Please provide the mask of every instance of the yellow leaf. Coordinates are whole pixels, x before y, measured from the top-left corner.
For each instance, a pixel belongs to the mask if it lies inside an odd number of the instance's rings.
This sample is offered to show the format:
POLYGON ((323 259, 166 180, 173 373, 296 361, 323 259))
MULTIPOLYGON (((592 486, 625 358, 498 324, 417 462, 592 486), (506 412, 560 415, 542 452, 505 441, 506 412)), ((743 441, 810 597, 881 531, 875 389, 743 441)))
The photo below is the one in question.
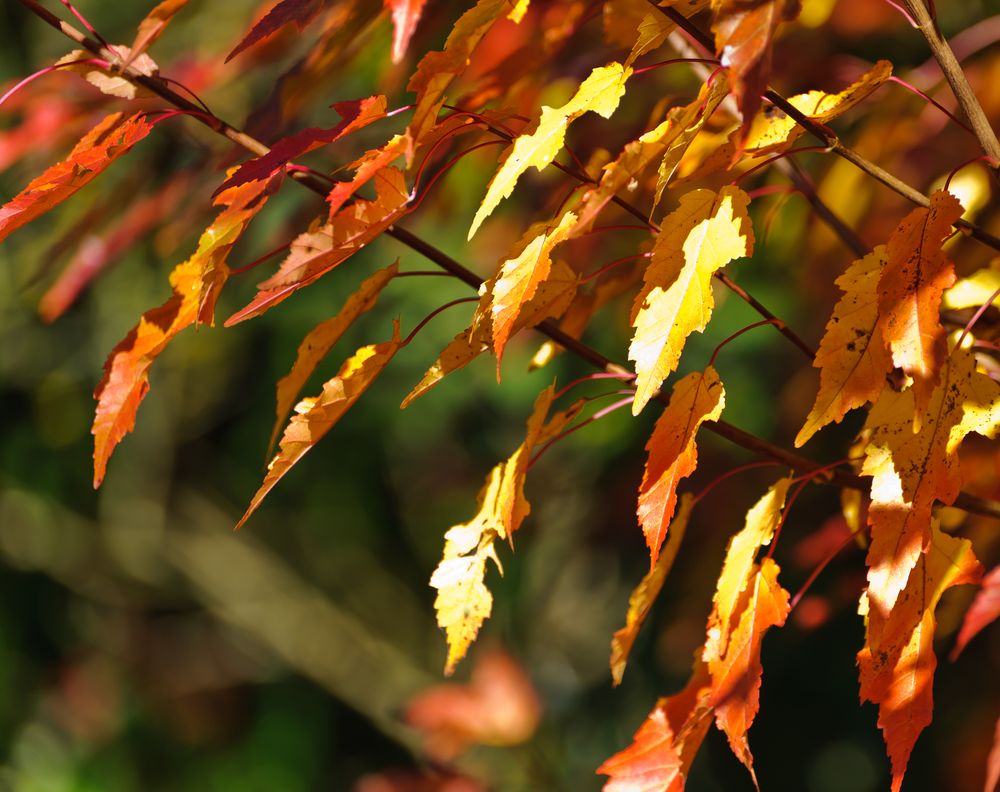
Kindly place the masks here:
POLYGON ((249 506, 237 525, 237 530, 243 525, 271 490, 339 420, 356 402, 388 364, 400 347, 399 327, 396 321, 392 339, 386 342, 362 347, 344 363, 336 376, 324 384, 321 395, 301 400, 295 409, 296 413, 286 427, 280 442, 279 453, 270 461, 263 483, 253 497, 249 506))
POLYGON ((652 261, 646 273, 643 287, 634 304, 632 322, 635 331, 629 350, 629 358, 636 363, 636 394, 632 410, 637 415, 658 390, 663 381, 676 368, 689 333, 704 331, 714 307, 711 284, 712 274, 734 259, 752 254, 754 237, 747 210, 750 198, 739 188, 727 186, 718 193, 702 189, 685 194, 678 209, 665 218, 652 252, 652 261))
POLYGON ((534 131, 516 138, 499 170, 492 179, 482 203, 475 216, 468 235, 469 240, 504 197, 509 196, 520 176, 531 166, 541 171, 552 161, 564 144, 566 129, 571 122, 587 111, 593 111, 607 119, 612 115, 625 91, 625 84, 632 72, 617 62, 606 66, 595 68, 569 101, 559 108, 543 107, 540 119, 534 131))
POLYGON ((526 244, 518 255, 504 262, 492 287, 492 314, 493 344, 497 361, 497 378, 499 382, 501 361, 504 349, 524 305, 534 297, 540 284, 548 278, 551 266, 551 253, 554 247, 566 239, 576 222, 576 215, 566 211, 555 228, 549 227, 526 244))
POLYGON ((610 665, 614 686, 620 685, 632 646, 658 595, 661 590, 674 561, 688 524, 693 498, 688 492, 681 497, 678 508, 671 522, 665 545, 656 560, 655 564, 633 591, 630 596, 625 626, 615 632, 612 639, 610 665))
POLYGON ((297 399, 302 388, 324 357, 359 316, 372 308, 382 290, 398 273, 398 261, 387 267, 377 271, 363 282, 355 293, 350 296, 337 314, 321 323, 311 330, 299 345, 296 358, 289 373, 278 381, 276 389, 276 420, 269 444, 268 455, 272 451, 282 426, 297 399))
MULTIPOLYGON (((988 267, 979 269, 967 277, 959 279, 954 285, 944 293, 942 304, 945 309, 958 310, 966 308, 977 308, 991 300, 994 294, 1000 287, 1000 258, 993 260, 988 267)), ((993 300, 994 306, 1000 296, 993 300)))
MULTIPOLYGON (((873 67, 854 83, 839 93, 830 94, 817 90, 791 97, 788 101, 798 110, 815 122, 825 124, 846 112, 864 100, 888 80, 892 73, 892 63, 881 59, 873 67)), ((756 115, 751 125, 744 149, 750 154, 757 155, 785 150, 805 131, 797 122, 778 108, 770 107, 756 115)))
POLYGON ((878 324, 878 300, 877 285, 886 260, 886 246, 879 246, 866 256, 852 264, 836 282, 844 293, 834 309, 813 363, 820 371, 820 387, 814 404, 795 440, 796 447, 800 447, 829 422, 839 422, 849 410, 876 399, 885 385, 892 363, 878 324))
POLYGON ((697 465, 696 433, 705 420, 716 420, 721 416, 725 403, 724 389, 715 369, 710 366, 703 372, 693 372, 676 383, 668 405, 661 414, 646 445, 648 456, 639 492, 637 513, 651 556, 651 567, 656 565, 660 547, 667 535, 667 528, 673 516, 677 496, 676 492, 679 481, 693 473, 697 465))
POLYGON ((523 487, 531 452, 538 443, 555 433, 580 410, 575 406, 553 417, 548 424, 544 423, 555 393, 554 386, 548 386, 538 397, 528 421, 525 440, 509 459, 495 466, 491 471, 479 496, 479 510, 470 522, 452 527, 445 535, 445 546, 442 560, 432 575, 430 585, 438 590, 435 606, 439 626, 445 630, 449 649, 444 673, 450 675, 465 654, 491 610, 492 596, 483 582, 487 558, 491 558, 502 571, 495 547, 495 539, 509 539, 530 512, 530 505, 524 495, 523 487))

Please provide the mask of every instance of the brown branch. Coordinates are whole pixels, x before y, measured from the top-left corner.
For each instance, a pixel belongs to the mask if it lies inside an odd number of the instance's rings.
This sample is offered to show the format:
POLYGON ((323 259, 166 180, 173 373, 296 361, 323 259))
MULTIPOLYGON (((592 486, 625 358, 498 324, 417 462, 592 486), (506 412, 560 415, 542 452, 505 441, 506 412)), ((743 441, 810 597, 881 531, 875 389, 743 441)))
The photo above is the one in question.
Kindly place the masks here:
MULTIPOLYGON (((157 79, 138 74, 130 67, 122 71, 124 77, 142 85, 181 109, 195 109, 198 114, 192 117, 260 157, 270 151, 266 145, 217 118, 209 116, 157 79)), ((704 426, 716 434, 752 452, 786 464, 794 470, 808 473, 822 467, 821 463, 801 456, 748 433, 724 421, 705 421, 704 426)), ((389 227, 387 234, 419 253, 477 290, 482 281, 476 274, 448 255, 400 226, 389 227)), ((545 321, 534 328, 596 368, 615 373, 628 373, 628 369, 616 363, 591 347, 565 333, 552 321, 545 321)), ((75 28, 52 14, 35 0, 19 0, 32 12, 83 47, 103 57, 116 56, 75 28)), ((953 505, 967 511, 1000 519, 1000 503, 962 492, 953 505)), ((824 471, 822 480, 843 488, 866 490, 870 487, 867 478, 848 473, 824 471)), ((296 172, 292 174, 295 180, 322 196, 326 197, 327 187, 308 174, 296 172)), ((670 400, 667 394, 659 391, 654 398, 665 405, 670 400)))
POLYGON ((924 0, 906 0, 907 8, 927 42, 954 94, 970 123, 984 151, 993 161, 992 165, 995 176, 1000 165, 1000 143, 979 101, 971 87, 959 62, 947 41, 942 35, 924 0))
MULTIPOLYGON (((808 118, 778 93, 769 87, 762 96, 784 112, 821 141, 835 153, 908 200, 922 207, 928 207, 930 202, 926 195, 842 143, 831 129, 808 118)), ((659 7, 654 0, 648 0, 651 4, 671 20, 702 47, 712 47, 712 38, 671 7, 659 7)), ((1000 252, 1000 239, 975 224, 960 218, 954 225, 969 236, 1000 252)))

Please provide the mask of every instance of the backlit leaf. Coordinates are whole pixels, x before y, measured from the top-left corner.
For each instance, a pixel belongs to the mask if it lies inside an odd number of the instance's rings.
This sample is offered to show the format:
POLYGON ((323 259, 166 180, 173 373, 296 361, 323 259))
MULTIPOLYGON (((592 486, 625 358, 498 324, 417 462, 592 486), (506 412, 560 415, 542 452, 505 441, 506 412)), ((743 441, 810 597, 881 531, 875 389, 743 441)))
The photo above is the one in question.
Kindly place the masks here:
POLYGON ((879 324, 877 285, 886 261, 886 248, 880 245, 862 259, 855 262, 835 281, 844 293, 834 308, 813 363, 820 371, 820 387, 814 404, 795 440, 795 446, 800 447, 828 423, 840 421, 848 411, 876 399, 886 384, 886 375, 892 370, 892 362, 884 342, 879 324))
POLYGON ((696 433, 705 420, 718 420, 724 408, 725 398, 724 388, 715 369, 710 366, 703 372, 693 372, 676 383, 668 405, 661 414, 646 445, 648 456, 639 493, 637 514, 651 555, 651 568, 655 567, 660 549, 667 535, 667 528, 673 517, 679 481, 693 473, 697 465, 696 433))
POLYGON ((970 640, 986 627, 995 621, 1000 617, 1000 566, 994 568, 982 578, 980 589, 966 613, 953 650, 950 656, 953 661, 958 657, 970 640))
POLYGON ((152 127, 143 114, 127 115, 115 113, 107 116, 78 142, 66 159, 52 166, 33 180, 15 197, 0 207, 0 242, 17 229, 62 203, 95 178, 113 161, 128 151, 151 131, 152 127))
POLYGON ((270 9, 266 15, 256 22, 241 41, 226 57, 226 63, 246 49, 256 43, 271 36, 286 24, 294 24, 298 30, 302 31, 309 22, 317 16, 325 4, 327 0, 281 0, 270 9))
POLYGON ((123 63, 123 69, 131 65, 135 59, 144 53, 161 35, 174 16, 188 4, 189 0, 163 0, 150 11, 139 24, 136 37, 130 49, 130 53, 123 63))
POLYGON ((391 13, 394 29, 392 52, 392 59, 394 63, 400 62, 404 56, 409 42, 415 30, 423 10, 426 0, 383 0, 385 6, 391 13))
POLYGON ((491 181, 481 205, 474 218, 468 236, 469 240, 504 197, 509 196, 521 175, 531 166, 541 171, 551 162, 563 147, 567 126, 585 112, 592 111, 608 119, 616 108, 625 91, 625 84, 633 71, 616 62, 606 66, 595 68, 570 100, 559 108, 543 107, 540 119, 532 132, 523 134, 516 138, 500 168, 491 181))
POLYGON ((389 341, 362 347, 342 365, 337 375, 324 384, 320 396, 303 399, 295 406, 295 414, 284 430, 277 455, 270 461, 264 480, 235 528, 242 527, 273 487, 315 446, 356 402, 388 364, 400 347, 398 321, 394 327, 393 337, 389 341))
POLYGON ((702 189, 684 194, 678 208, 664 219, 652 252, 652 261, 646 272, 643 286, 634 304, 632 322, 635 331, 629 350, 629 358, 636 363, 636 394, 632 412, 637 415, 658 390, 668 375, 675 370, 688 335, 703 331, 711 317, 714 306, 711 278, 716 271, 735 259, 752 253, 754 236, 747 210, 750 198, 739 188, 727 186, 718 193, 702 189))
POLYGON ((957 199, 946 191, 937 191, 931 197, 930 208, 917 208, 903 220, 890 237, 887 246, 887 261, 878 285, 879 326, 892 354, 893 363, 912 377, 918 410, 925 406, 939 378, 940 369, 947 353, 944 332, 939 315, 942 293, 955 282, 954 266, 942 251, 942 245, 963 210, 957 199))

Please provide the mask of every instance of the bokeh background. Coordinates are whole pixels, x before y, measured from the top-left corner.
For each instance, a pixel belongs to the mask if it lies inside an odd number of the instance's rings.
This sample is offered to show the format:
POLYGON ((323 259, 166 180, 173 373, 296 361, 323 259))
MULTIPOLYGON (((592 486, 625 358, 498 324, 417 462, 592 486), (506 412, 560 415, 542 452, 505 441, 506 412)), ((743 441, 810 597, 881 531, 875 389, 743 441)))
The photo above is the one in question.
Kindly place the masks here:
MULTIPOLYGON (((638 642, 621 688, 610 687, 609 637, 623 622, 629 592, 649 563, 633 509, 654 409, 635 419, 620 411, 561 442, 532 470, 527 487, 533 509, 501 576, 490 572, 495 612, 455 681, 500 655, 521 670, 532 688, 505 697, 524 719, 540 707, 537 730, 516 746, 458 745, 429 760, 425 747, 443 736, 407 724, 407 702, 442 681, 445 641, 435 625, 430 577, 447 527, 470 518, 485 473, 519 445, 534 396, 555 377, 562 383, 589 371, 565 356, 528 375, 526 366, 541 339, 524 333, 514 340, 498 387, 492 358, 482 358, 401 412, 399 402, 472 311, 458 306, 434 320, 333 432, 285 479, 241 533, 231 531, 260 480, 274 411, 274 382, 286 373, 302 335, 338 308, 364 274, 400 258, 403 268, 428 269, 414 252, 380 239, 321 282, 252 323, 184 332, 155 365, 136 431, 119 447, 100 492, 91 488, 91 395, 107 353, 144 311, 166 298, 166 273, 189 254, 212 214, 208 200, 222 173, 204 173, 239 156, 189 119, 169 120, 77 197, 0 246, 0 789, 58 792, 202 790, 597 790, 596 765, 625 745, 657 698, 683 686, 702 633, 725 544, 746 510, 782 470, 768 467, 731 478, 698 506, 671 577, 638 642), (54 322, 48 292, 66 268, 100 260, 106 269, 54 322), (109 254, 106 245, 128 216, 143 232, 109 254), (135 206, 159 195, 145 220, 135 206)), ((384 90, 398 107, 415 54, 439 47, 465 3, 431 0, 405 63, 389 65, 390 23, 373 11, 356 30, 287 32, 225 66, 222 60, 261 9, 249 0, 194 0, 151 51, 163 70, 196 90, 221 117, 247 123, 268 138, 305 126, 336 123, 328 104, 384 90), (320 34, 340 44, 283 119, 257 114, 281 76, 311 48, 320 34)), ((859 706, 854 658, 864 632, 855 608, 864 581, 863 550, 852 545, 834 560, 785 628, 767 635, 761 713, 749 736, 762 789, 868 792, 888 788, 888 766, 872 705, 859 706)), ((906 790, 978 790, 997 714, 1000 641, 995 630, 976 639, 956 664, 944 659, 972 591, 950 591, 941 604, 934 723, 920 738, 907 775, 906 790)), ((776 82, 783 91, 840 87, 881 56, 948 105, 922 40, 885 2, 806 0, 804 21, 777 46, 776 82)), ((731 268, 735 279, 814 342, 837 295, 831 283, 852 257, 794 195, 755 200, 756 256, 731 268)), ((121 106, 72 74, 55 72, 36 81, 0 110, 0 197, 7 198, 66 151, 110 107, 121 106)), ((533 214, 560 197, 566 185, 556 173, 531 177, 470 245, 463 239, 498 150, 488 147, 457 166, 406 225, 486 275, 533 214)), ((724 350, 717 364, 727 388, 726 419, 789 447, 814 394, 815 376, 786 341, 765 327, 724 350)), ((976 151, 974 141, 896 85, 836 125, 864 153, 925 190, 976 151)), ((812 153, 800 157, 828 199, 870 245, 882 241, 909 208, 841 161, 812 153)), ((795 504, 776 555, 791 592, 845 535, 837 490, 810 485, 795 504)), ((321 369, 315 389, 357 345, 387 339, 396 316, 407 330, 437 305, 468 293, 445 278, 408 278, 388 287, 379 308, 360 320, 321 369)), ((966 66, 991 118, 1000 117, 1000 2, 938 3, 946 34, 976 27, 966 66)), ((698 87, 684 66, 654 73, 623 105, 614 125, 587 117, 571 136, 581 152, 616 147, 643 128, 655 101, 692 94, 698 87)), ((12 0, 0 4, 0 87, 6 87, 68 52, 70 44, 12 0)), ((293 236, 318 211, 314 198, 290 184, 254 223, 230 262, 242 265, 293 236)), ((751 780, 714 731, 693 767, 691 792, 752 789, 751 780)), ((598 16, 542 94, 544 103, 564 101, 587 68, 621 54, 602 43, 598 16)), ((719 309, 707 335, 691 339, 681 372, 705 363, 720 339, 757 318, 743 303, 718 291, 719 309)), ((81 0, 79 7, 108 40, 128 42, 149 4, 81 0)), ((706 432, 700 440, 701 468, 685 488, 694 491, 752 456, 706 432)), ((614 304, 588 329, 587 340, 614 358, 624 358, 627 305, 614 304)), ((573 266, 585 271, 636 249, 624 233, 576 249, 573 266)), ((997 524, 947 515, 989 566, 997 557, 997 524)), ((1000 232, 987 177, 973 165, 962 176, 983 225, 1000 232)), ((818 460, 843 458, 860 421, 854 415, 806 449, 818 460)), ((217 315, 227 316, 250 298, 260 270, 232 278, 217 315)), ((320 151, 306 161, 330 170, 381 140, 366 131, 350 151, 320 151)), ((990 496, 997 450, 973 442, 970 464, 990 496)), ((961 271, 984 265, 987 255, 961 240, 953 249, 961 271)))

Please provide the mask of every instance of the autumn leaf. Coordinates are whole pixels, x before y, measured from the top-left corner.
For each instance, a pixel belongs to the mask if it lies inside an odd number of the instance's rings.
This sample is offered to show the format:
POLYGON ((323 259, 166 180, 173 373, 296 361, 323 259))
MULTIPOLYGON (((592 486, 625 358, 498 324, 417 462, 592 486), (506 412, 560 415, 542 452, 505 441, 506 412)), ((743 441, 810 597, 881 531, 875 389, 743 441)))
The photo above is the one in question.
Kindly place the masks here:
POLYGON ((931 510, 936 500, 946 504, 952 504, 960 491, 961 479, 957 450, 965 436, 972 431, 993 439, 1000 427, 1000 385, 976 369, 975 356, 966 350, 957 349, 946 359, 939 385, 932 393, 928 405, 918 413, 913 389, 897 392, 887 387, 870 411, 866 427, 871 431, 862 473, 872 476, 872 502, 869 512, 871 539, 867 561, 870 600, 873 608, 885 613, 892 608, 922 550, 930 539, 931 510), (913 432, 914 415, 919 418, 920 431, 913 432))
POLYGON ((687 527, 694 498, 689 493, 681 497, 680 505, 673 517, 663 550, 658 556, 654 565, 630 594, 625 626, 615 632, 612 638, 610 665, 614 685, 618 686, 621 682, 629 655, 640 630, 663 586, 672 566, 687 527))
POLYGON ((702 423, 707 420, 719 420, 725 404, 724 389, 715 369, 710 366, 703 372, 693 372, 676 383, 667 406, 660 416, 646 445, 648 456, 639 492, 637 515, 650 551, 651 569, 655 568, 660 548, 667 535, 667 528, 673 517, 679 481, 691 474, 697 466, 697 450, 695 436, 702 423))
POLYGON ((346 202, 362 187, 369 182, 383 169, 397 160, 405 151, 405 137, 397 135, 380 148, 366 152, 366 154, 346 167, 355 172, 354 178, 349 181, 340 181, 336 182, 327 197, 327 201, 330 205, 329 212, 331 219, 335 217, 346 202))
POLYGON ((216 299, 229 274, 226 259, 251 220, 263 207, 276 185, 269 182, 258 182, 224 191, 216 198, 215 205, 227 206, 202 234, 194 254, 174 269, 170 276, 173 295, 162 305, 145 313, 136 326, 111 352, 105 364, 103 378, 95 391, 97 405, 92 431, 94 438, 94 487, 98 487, 103 479, 108 461, 114 449, 124 436, 134 428, 137 410, 149 388, 148 373, 154 361, 180 331, 194 324, 212 324, 216 299))
POLYGON ((492 469, 479 496, 479 510, 470 522, 452 527, 445 535, 445 546, 442 560, 432 575, 430 585, 438 590, 435 605, 438 624, 446 633, 448 647, 445 674, 450 676, 457 664, 464 656, 492 609, 492 595, 484 582, 487 560, 491 559, 502 570, 495 548, 496 539, 509 539, 530 512, 530 505, 524 495, 523 488, 532 449, 543 438, 557 432, 576 412, 573 408, 555 415, 548 423, 544 423, 555 394, 554 386, 549 386, 538 396, 528 423, 524 442, 509 458, 492 469))
POLYGON ((392 59, 393 63, 399 63, 402 59, 422 13, 426 0, 383 0, 385 6, 391 13, 394 29, 392 52, 392 59))
POLYGON ((892 792, 899 792, 912 749, 920 733, 931 721, 933 707, 932 686, 936 662, 933 647, 935 624, 934 611, 943 592, 954 585, 977 582, 982 571, 968 540, 948 536, 934 525, 926 551, 920 555, 905 587, 891 611, 886 613, 862 603, 862 611, 867 612, 866 643, 858 655, 861 700, 873 702, 879 706, 878 724, 883 733, 892 765, 892 792))
POLYGON ((761 95, 766 88, 771 69, 772 39, 780 23, 794 20, 798 16, 801 0, 713 0, 712 4, 715 14, 712 25, 716 43, 716 50, 721 62, 730 72, 733 91, 743 117, 744 138, 761 103, 761 95))
POLYGON ((419 693, 407 703, 404 716, 407 723, 425 735, 423 750, 438 762, 449 762, 472 745, 511 746, 523 743, 536 731, 541 715, 541 705, 538 694, 525 670, 507 653, 495 650, 480 653, 474 660, 470 682, 466 684, 449 683, 432 687, 419 693))
MULTIPOLYGON (((419 143, 427 132, 435 125, 438 114, 445 101, 445 95, 453 80, 466 69, 474 52, 482 39, 500 17, 511 9, 510 0, 479 0, 474 7, 466 11, 457 21, 446 39, 443 51, 428 52, 420 61, 407 86, 407 90, 417 94, 413 116, 407 130, 407 136, 412 145, 419 143)), ((413 163, 412 147, 407 155, 407 167, 413 163)))
POLYGON ((343 364, 335 377, 325 383, 319 396, 304 399, 295 406, 295 414, 284 430, 279 446, 279 451, 270 462, 263 482, 236 526, 237 530, 242 527, 272 489, 333 427, 356 402, 388 364, 400 347, 399 327, 396 321, 392 338, 386 342, 362 347, 343 364))
POLYGON ((954 661, 961 653, 970 640, 976 636, 980 631, 1000 617, 1000 566, 994 568, 982 578, 980 589, 966 613, 954 647, 949 658, 954 661))
POLYGON ((384 117, 386 110, 386 98, 379 94, 364 99, 338 102, 332 105, 341 116, 341 122, 335 126, 327 129, 311 127, 277 141, 266 154, 246 162, 237 169, 219 189, 224 189, 256 180, 268 178, 292 160, 308 152, 336 141, 384 117))
MULTIPOLYGON (((401 404, 403 409, 449 374, 462 368, 490 349, 492 334, 492 281, 483 284, 480 291, 480 300, 469 328, 456 335, 401 404)), ((556 260, 547 279, 539 284, 533 298, 522 307, 515 323, 513 332, 536 325, 548 318, 561 315, 569 306, 574 298, 579 280, 578 275, 565 262, 556 260)))
POLYGON ((711 704, 714 708, 717 726, 727 735, 731 749, 756 779, 746 735, 759 709, 759 694, 763 669, 761 665, 761 646, 764 633, 773 626, 783 626, 790 610, 788 593, 777 582, 778 566, 771 558, 764 558, 749 584, 745 607, 729 637, 724 656, 708 661, 712 682, 711 704))
POLYGON ((604 792, 683 792, 688 771, 711 723, 712 711, 708 704, 709 682, 707 668, 703 662, 696 660, 694 672, 686 687, 674 696, 661 698, 634 736, 632 744, 603 763, 596 772, 611 777, 603 788, 604 792))
POLYGON ((754 237, 747 210, 750 198, 737 187, 727 186, 718 193, 702 189, 692 191, 682 196, 680 206, 665 218, 654 245, 651 262, 633 308, 632 324, 635 330, 628 357, 636 363, 636 394, 632 411, 636 416, 654 395, 668 375, 676 368, 687 337, 690 333, 704 331, 715 307, 711 286, 711 275, 734 259, 752 254, 754 237))
POLYGON ((256 43, 271 36, 282 27, 288 24, 294 24, 299 31, 304 30, 305 26, 317 16, 326 3, 326 0, 281 0, 269 10, 267 14, 254 24, 250 30, 233 50, 226 57, 227 63, 244 50, 256 43))
POLYGON ((0 208, 0 242, 14 231, 62 203, 95 178, 116 159, 127 152, 138 142, 148 135, 153 127, 142 113, 125 117, 123 113, 115 113, 107 116, 78 142, 66 159, 52 166, 33 180, 17 195, 0 208))
POLYGON ((298 290, 312 283, 343 262, 378 236, 409 211, 409 195, 402 172, 389 166, 375 174, 376 196, 374 200, 358 200, 342 209, 332 220, 321 226, 316 225, 293 241, 288 257, 282 262, 277 273, 258 285, 258 293, 249 304, 226 320, 227 327, 260 315, 289 297, 298 290))
MULTIPOLYGON (((839 93, 831 94, 817 90, 789 97, 788 102, 803 114, 818 124, 826 124, 854 107, 866 99, 892 76, 892 65, 889 61, 880 60, 856 81, 839 93)), ((753 119, 744 142, 744 151, 755 156, 784 151, 806 130, 776 106, 767 112, 759 112, 753 119)))
POLYGON ((109 49, 117 59, 106 67, 94 66, 92 54, 84 50, 73 50, 55 63, 65 71, 71 71, 82 75, 86 80, 103 93, 108 95, 131 100, 137 97, 152 97, 153 93, 141 85, 121 75, 119 70, 124 70, 126 63, 134 71, 146 76, 156 76, 160 69, 149 55, 133 53, 128 46, 120 45, 109 45, 109 49))
POLYGON ((277 384, 276 407, 276 421, 269 444, 268 455, 272 451, 282 427, 297 400, 302 388, 330 350, 359 316, 373 307, 382 290, 398 273, 398 261, 376 272, 364 281, 348 299, 336 315, 322 322, 310 331, 299 345, 296 357, 291 369, 277 384))
POLYGON ((189 0, 163 0, 150 11, 139 24, 136 37, 130 49, 129 54, 122 64, 122 70, 126 69, 158 39, 174 16, 188 4, 189 0))
POLYGON ((524 245, 517 255, 503 263, 492 287, 492 303, 490 308, 492 316, 493 346, 497 361, 497 379, 500 380, 500 368, 504 349, 524 305, 534 297, 540 284, 548 278, 551 266, 551 253, 553 248, 565 240, 575 225, 577 217, 573 212, 565 212, 555 227, 547 226, 541 229, 537 223, 529 233, 540 232, 524 245))
MULTIPOLYGON (((978 269, 967 277, 961 278, 949 289, 943 295, 942 304, 944 308, 951 310, 960 310, 966 308, 976 308, 991 301, 995 292, 1000 288, 1000 258, 992 259, 989 266, 978 269)), ((996 297, 993 301, 994 306, 1000 297, 996 297)))
POLYGON ((820 387, 813 406, 795 440, 796 447, 802 446, 818 431, 831 422, 840 422, 848 411, 878 398, 886 383, 886 377, 893 367, 883 339, 879 321, 877 285, 886 262, 886 247, 880 246, 853 264, 835 281, 844 294, 836 304, 813 363, 820 371, 820 387))
POLYGON ((502 199, 509 196, 521 175, 531 166, 541 171, 553 160, 563 146, 568 125, 586 112, 592 111, 608 119, 616 108, 625 91, 625 84, 633 71, 616 62, 606 66, 595 68, 570 100, 559 108, 543 107, 539 121, 533 132, 520 135, 509 149, 503 163, 489 184, 486 195, 473 220, 468 236, 469 240, 502 199))
POLYGON ((939 378, 940 369, 947 353, 944 332, 939 315, 942 293, 955 282, 954 266, 942 252, 943 241, 950 235, 953 223, 961 217, 963 209, 957 198, 940 189, 932 195, 929 208, 919 208, 910 213, 891 235, 887 245, 887 261, 878 285, 879 326, 892 354, 893 363, 912 378, 917 408, 923 410, 939 378))

